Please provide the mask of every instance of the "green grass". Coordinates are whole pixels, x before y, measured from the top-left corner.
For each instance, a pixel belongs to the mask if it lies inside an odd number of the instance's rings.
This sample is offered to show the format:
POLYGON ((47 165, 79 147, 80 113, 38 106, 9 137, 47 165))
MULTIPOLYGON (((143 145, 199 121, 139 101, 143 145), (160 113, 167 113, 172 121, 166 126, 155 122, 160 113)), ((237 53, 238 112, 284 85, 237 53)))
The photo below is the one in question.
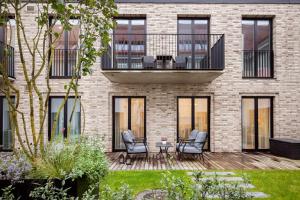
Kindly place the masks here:
MULTIPOLYGON (((255 191, 259 191, 264 192, 272 196, 268 200, 300 200, 300 171, 284 170, 250 170, 246 171, 234 171, 240 175, 244 173, 248 175, 250 179, 252 184, 256 186, 255 191)), ((105 181, 109 186, 113 188, 117 188, 124 183, 128 184, 133 191, 135 195, 147 189, 157 189, 162 187, 160 182, 162 175, 165 171, 113 171, 115 172, 110 172, 108 176, 105 181)), ((181 177, 186 181, 190 181, 190 177, 186 176, 186 171, 170 171, 174 176, 181 177)))

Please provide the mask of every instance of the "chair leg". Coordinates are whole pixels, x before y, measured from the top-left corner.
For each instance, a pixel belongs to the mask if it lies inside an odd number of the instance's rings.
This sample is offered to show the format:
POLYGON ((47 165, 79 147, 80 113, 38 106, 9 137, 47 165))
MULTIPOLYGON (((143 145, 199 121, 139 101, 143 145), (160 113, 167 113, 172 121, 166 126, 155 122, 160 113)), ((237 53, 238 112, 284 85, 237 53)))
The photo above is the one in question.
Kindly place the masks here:
POLYGON ((204 156, 202 152, 201 154, 201 157, 203 161, 204 164, 205 160, 204 162, 204 156))
POLYGON ((125 157, 123 153, 118 157, 118 159, 120 164, 125 164, 125 157))
POLYGON ((125 158, 126 162, 125 160, 126 164, 127 165, 131 165, 132 164, 131 159, 131 158, 127 153, 125 158), (129 163, 128 161, 129 158, 129 163))

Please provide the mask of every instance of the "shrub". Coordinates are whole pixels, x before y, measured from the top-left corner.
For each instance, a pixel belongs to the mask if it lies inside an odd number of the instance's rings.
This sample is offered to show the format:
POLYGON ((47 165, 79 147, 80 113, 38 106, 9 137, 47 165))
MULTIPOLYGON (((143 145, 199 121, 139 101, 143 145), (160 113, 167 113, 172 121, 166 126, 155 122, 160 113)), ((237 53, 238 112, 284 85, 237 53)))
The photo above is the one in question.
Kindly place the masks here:
POLYGON ((33 163, 34 169, 32 176, 40 178, 50 178, 66 179, 70 178, 74 180, 78 178, 86 178, 93 182, 97 182, 103 178, 107 174, 108 170, 108 162, 104 153, 103 149, 101 145, 101 141, 95 138, 82 137, 77 140, 66 140, 61 138, 57 139, 48 145, 46 149, 43 157, 38 159, 33 163))
POLYGON ((14 188, 13 187, 12 185, 9 186, 2 189, 2 197, 1 195, 0 200, 17 200, 21 199, 19 197, 17 198, 16 199, 13 193, 14 188))
POLYGON ((25 178, 30 172, 32 168, 31 165, 23 155, 17 155, 13 154, 15 155, 8 155, 4 157, 0 160, 0 179, 5 180, 10 180, 13 182, 18 181, 25 178))
POLYGON ((74 199, 73 197, 69 197, 67 193, 67 191, 68 189, 59 188, 55 187, 53 182, 49 180, 48 180, 46 184, 35 188, 32 192, 31 190, 30 196, 32 199, 43 200, 70 200, 74 199))
POLYGON ((131 200, 135 199, 133 197, 132 191, 126 183, 119 188, 115 189, 117 190, 112 190, 108 185, 104 186, 104 188, 100 193, 100 199, 103 200, 131 200))

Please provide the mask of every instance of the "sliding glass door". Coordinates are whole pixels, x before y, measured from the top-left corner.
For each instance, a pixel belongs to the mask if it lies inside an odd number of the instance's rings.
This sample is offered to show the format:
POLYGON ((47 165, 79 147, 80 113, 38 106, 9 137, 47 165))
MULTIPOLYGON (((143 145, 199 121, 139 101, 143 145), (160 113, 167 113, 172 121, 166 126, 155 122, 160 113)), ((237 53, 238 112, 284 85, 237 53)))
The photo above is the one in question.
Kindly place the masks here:
MULTIPOLYGON (((178 97, 178 105, 177 112, 178 110, 177 127, 177 134, 178 138, 188 138, 190 134, 193 129, 196 129, 202 132, 206 132, 209 134, 209 112, 210 98, 208 97, 178 97)), ((209 136, 208 137, 208 141, 205 146, 206 149, 209 149, 209 136)))
POLYGON ((244 150, 260 150, 269 149, 269 138, 272 138, 273 134, 273 121, 272 117, 273 107, 273 97, 243 97, 242 100, 242 145, 244 150))
POLYGON ((121 133, 126 130, 130 129, 136 137, 145 137, 146 132, 146 128, 145 121, 146 123, 145 109, 146 111, 145 97, 113 97, 113 150, 116 151, 125 149, 124 142, 123 144, 121 133))

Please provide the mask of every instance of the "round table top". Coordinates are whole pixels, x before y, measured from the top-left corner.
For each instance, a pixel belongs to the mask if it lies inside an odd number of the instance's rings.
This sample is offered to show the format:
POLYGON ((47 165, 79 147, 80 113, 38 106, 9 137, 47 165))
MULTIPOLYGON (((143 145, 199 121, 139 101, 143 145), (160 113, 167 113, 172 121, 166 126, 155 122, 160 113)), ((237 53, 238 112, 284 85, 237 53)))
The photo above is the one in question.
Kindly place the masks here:
POLYGON ((166 142, 164 145, 162 142, 156 142, 156 147, 173 147, 173 146, 170 142, 166 142))

